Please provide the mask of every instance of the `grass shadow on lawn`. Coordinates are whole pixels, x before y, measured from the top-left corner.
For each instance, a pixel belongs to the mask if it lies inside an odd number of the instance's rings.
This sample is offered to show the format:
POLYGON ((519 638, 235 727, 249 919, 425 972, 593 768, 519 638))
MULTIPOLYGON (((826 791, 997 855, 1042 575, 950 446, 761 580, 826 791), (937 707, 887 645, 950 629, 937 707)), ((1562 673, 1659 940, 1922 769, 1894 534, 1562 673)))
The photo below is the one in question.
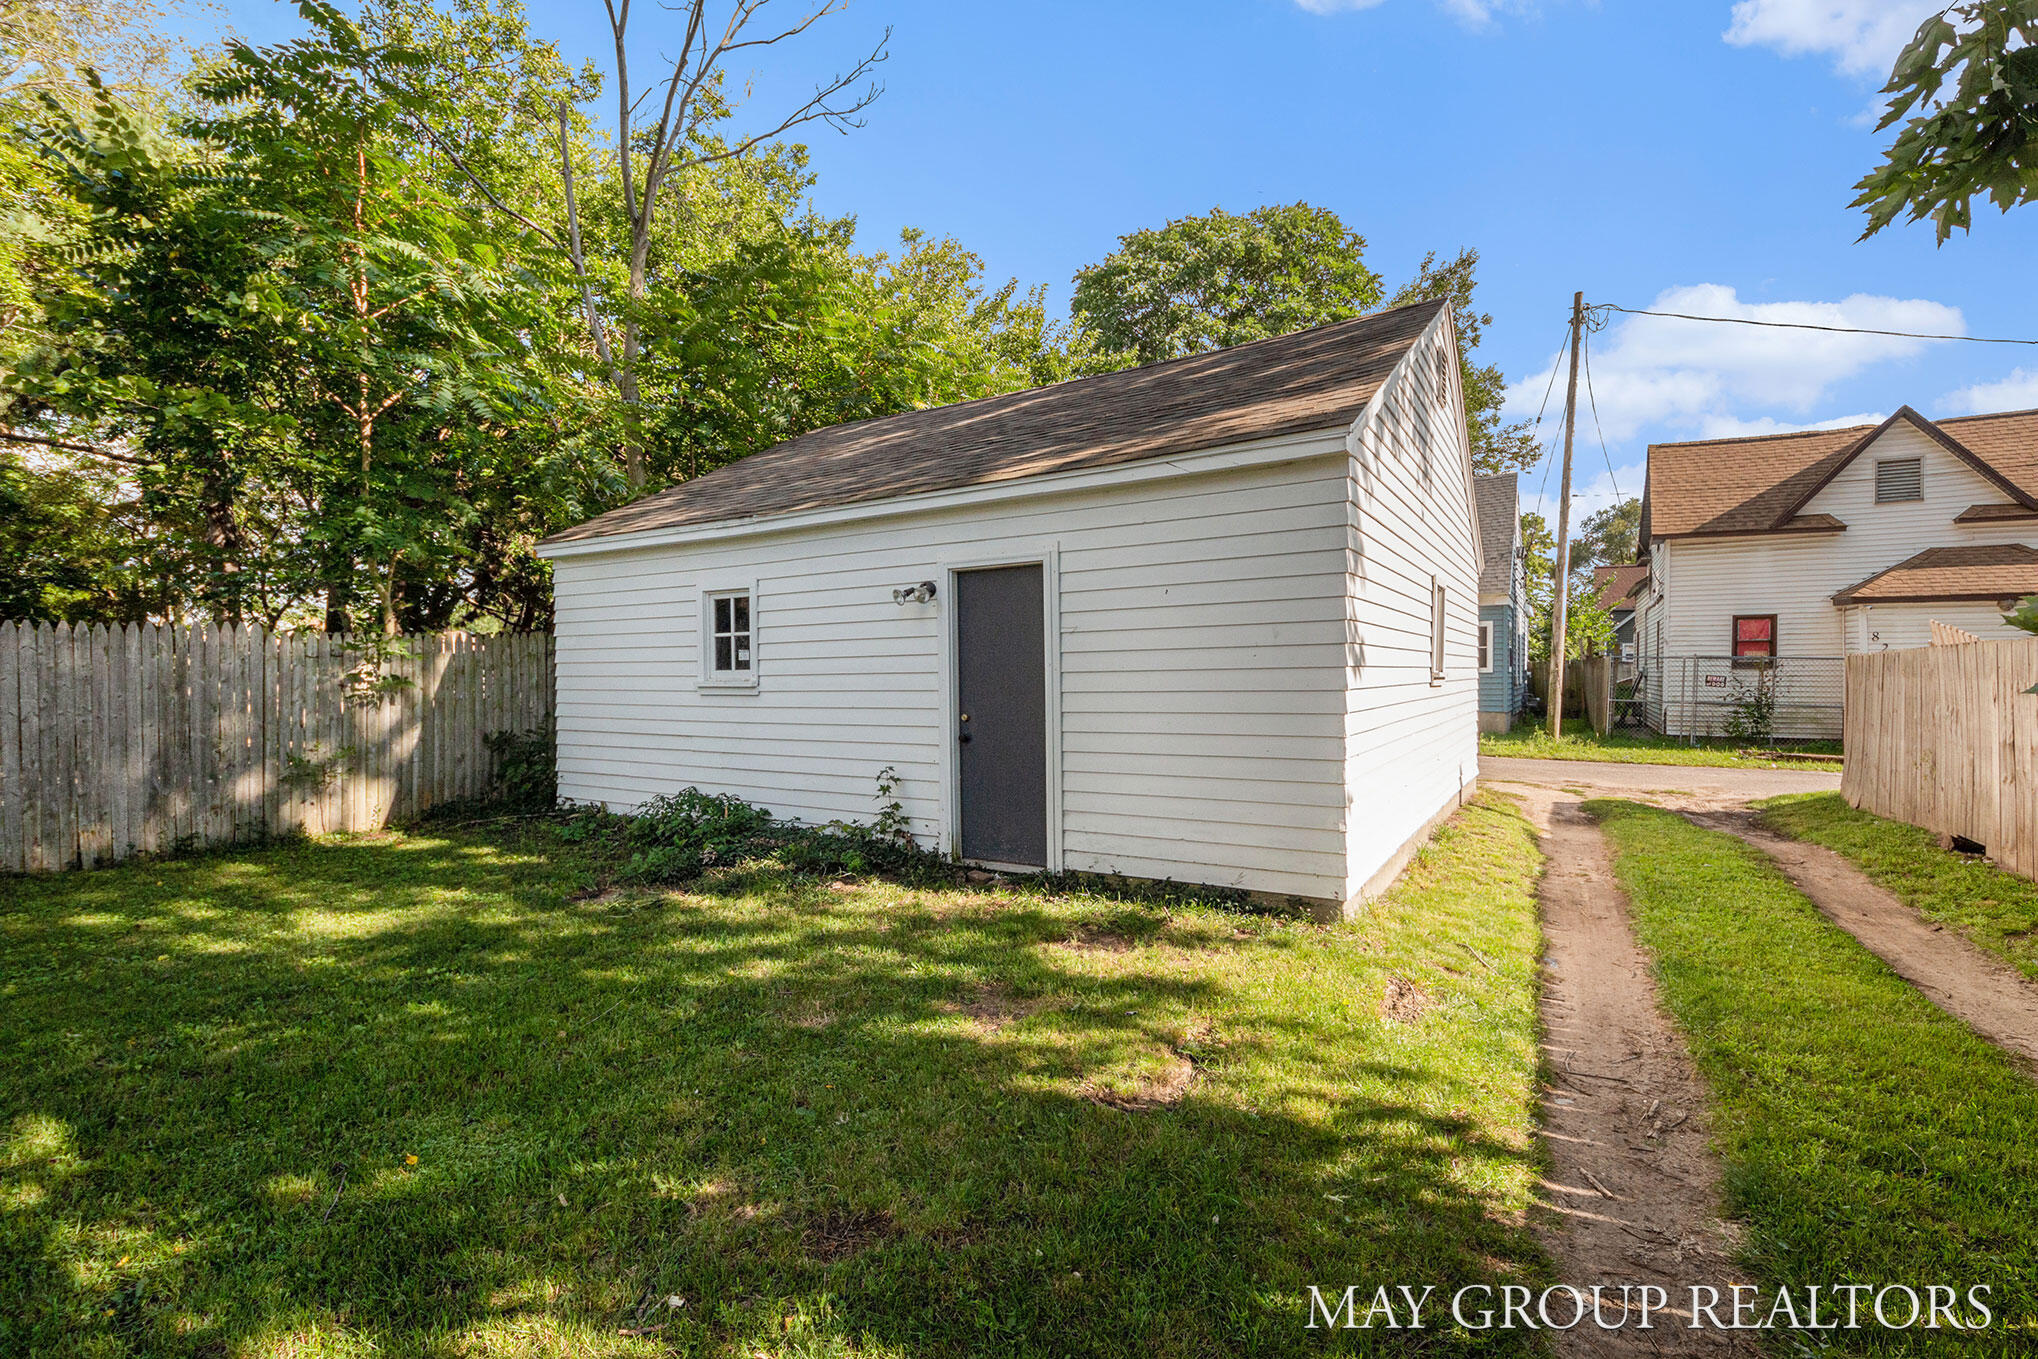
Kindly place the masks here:
MULTIPOLYGON (((1542 1268, 1518 1215, 1532 1179, 1524 1071, 1532 1071, 1532 913, 1463 936, 1485 971, 1427 960, 1437 949, 1370 931, 1123 904, 1100 898, 752 880, 746 890, 573 899, 586 874, 549 840, 452 832, 260 851, 0 887, 0 1349, 59 1354, 1303 1353, 1328 1342, 1304 1327, 1303 1286, 1521 1281, 1542 1268), (1409 1024, 1379 1015, 1388 972, 1411 977, 1435 1011, 1409 1024)), ((1336 1343, 1393 1348, 1393 1335, 1351 1331, 1336 1343)))

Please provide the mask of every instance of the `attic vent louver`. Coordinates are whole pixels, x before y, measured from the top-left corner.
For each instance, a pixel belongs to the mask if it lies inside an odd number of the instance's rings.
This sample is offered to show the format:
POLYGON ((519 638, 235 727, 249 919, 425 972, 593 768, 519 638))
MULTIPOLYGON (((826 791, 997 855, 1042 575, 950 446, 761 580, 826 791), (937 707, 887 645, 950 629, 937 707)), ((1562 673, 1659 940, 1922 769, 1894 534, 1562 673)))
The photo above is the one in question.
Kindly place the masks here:
POLYGON ((1876 465, 1876 503, 1917 501, 1922 499, 1922 459, 1880 460, 1876 465))

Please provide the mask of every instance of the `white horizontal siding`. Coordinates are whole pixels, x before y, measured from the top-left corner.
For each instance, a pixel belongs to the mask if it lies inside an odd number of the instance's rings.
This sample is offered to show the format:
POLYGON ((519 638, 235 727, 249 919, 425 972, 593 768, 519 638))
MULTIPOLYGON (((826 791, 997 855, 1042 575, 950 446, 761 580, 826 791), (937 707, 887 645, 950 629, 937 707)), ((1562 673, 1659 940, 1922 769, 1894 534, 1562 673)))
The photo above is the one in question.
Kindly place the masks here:
MULTIPOLYGON (((2002 492, 1913 426, 1899 422, 1808 503, 1805 512, 1831 514, 1847 525, 1844 531, 1828 534, 1670 540, 1665 543, 1669 575, 1663 599, 1664 647, 1668 655, 1729 654, 1732 617, 1743 614, 1778 614, 1779 651, 1786 655, 1841 655, 1847 648, 1847 633, 1832 595, 1931 547, 1999 543, 2038 543, 2038 522, 1968 525, 1953 522, 1971 504, 2005 500, 2002 492), (1898 504, 1874 503, 1875 462, 1891 457, 1922 459, 1924 500, 1898 504)), ((1902 645, 1925 645, 1929 636, 1902 645)))
POLYGON ((1346 896, 1353 894, 1477 774, 1477 683, 1478 551, 1454 350, 1450 350, 1448 318, 1442 317, 1414 348, 1355 432, 1350 470, 1354 489, 1348 538, 1351 611, 1347 639, 1348 688, 1345 733, 1348 794, 1346 896), (1446 590, 1445 679, 1431 684, 1431 578, 1439 578, 1446 590), (1439 391, 1432 349, 1447 349, 1448 390, 1439 391))
POLYGON ((1984 640, 2009 640, 2029 638, 2030 634, 2004 622, 2003 613, 1996 602, 1963 601, 1940 603, 1887 603, 1870 606, 1856 606, 1847 610, 1849 651, 1871 651, 1915 648, 1932 645, 1931 623, 1936 621, 1971 632, 1984 640))
MULTIPOLYGON (((1933 618, 1991 637, 2023 635, 2005 627, 1991 606, 1960 603, 1839 608, 1831 596, 1934 546, 2038 542, 2038 523, 1958 524, 1955 517, 1972 504, 2003 501, 2004 493, 1915 427, 1903 422, 1891 427, 1806 505, 1806 514, 1830 514, 1847 526, 1835 533, 1668 540, 1656 544, 1650 593, 1640 619, 1638 642, 1657 673, 1651 684, 1651 704, 1661 724, 1674 735, 1707 727, 1707 720, 1689 717, 1719 690, 1698 691, 1697 670, 1677 664, 1675 657, 1729 655, 1734 616, 1776 614, 1779 655, 1786 657, 1841 656, 1849 652, 1928 645, 1933 618), (1923 500, 1889 504, 1875 503, 1876 462, 1889 458, 1918 458, 1922 464, 1923 500)), ((1795 681, 1831 712, 1801 715, 1792 735, 1837 737, 1836 679, 1807 669, 1795 681)))
POLYGON ((945 597, 928 606, 894 604, 892 588, 943 576, 946 563, 1058 553, 1062 727, 1061 830, 1064 866, 1331 899, 1344 896, 1345 447, 1342 432, 1297 442, 1295 462, 860 523, 556 560, 561 794, 622 807, 687 785, 742 794, 782 816, 813 822, 873 816, 877 771, 894 765, 916 834, 932 842, 947 829, 942 672, 945 597), (697 598, 703 586, 756 580, 757 691, 731 694, 698 690, 697 598))

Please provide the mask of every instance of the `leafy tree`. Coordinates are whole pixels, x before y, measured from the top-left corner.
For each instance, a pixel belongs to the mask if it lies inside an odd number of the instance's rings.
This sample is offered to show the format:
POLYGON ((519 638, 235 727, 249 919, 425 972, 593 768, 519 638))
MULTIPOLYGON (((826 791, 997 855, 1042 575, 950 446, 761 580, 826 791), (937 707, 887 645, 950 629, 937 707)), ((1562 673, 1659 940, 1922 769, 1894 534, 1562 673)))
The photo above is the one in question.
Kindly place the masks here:
MULTIPOLYGON (((1531 658, 1546 661, 1550 653, 1553 614, 1555 605, 1555 579, 1552 569, 1556 546, 1554 534, 1542 516, 1533 510, 1521 514, 1531 658)), ((1588 587, 1589 577, 1573 572, 1566 604, 1566 659, 1606 651, 1612 644, 1615 635, 1611 615, 1599 605, 1588 587)))
POLYGON ((684 15, 679 52, 660 57, 660 77, 646 90, 632 93, 629 58, 629 3, 607 3, 615 65, 609 81, 617 113, 611 141, 625 246, 617 268, 592 265, 586 247, 566 100, 558 104, 561 185, 566 212, 565 233, 554 232, 504 203, 488 179, 422 120, 414 126, 459 165, 486 198, 567 253, 579 287, 584 321, 602 368, 621 399, 625 434, 623 454, 628 484, 635 489, 647 483, 643 422, 646 417, 640 365, 660 222, 674 210, 672 183, 691 169, 746 158, 797 126, 816 122, 844 129, 858 124, 858 116, 880 93, 875 83, 857 89, 884 58, 889 31, 871 53, 822 86, 765 130, 726 140, 716 131, 732 110, 725 92, 726 63, 738 53, 756 52, 795 38, 846 5, 846 0, 823 0, 779 28, 755 26, 769 0, 744 0, 718 15, 708 0, 681 0, 670 7, 684 15))
POLYGON ((1039 292, 1019 295, 1015 282, 992 288, 983 281, 981 259, 955 242, 907 230, 897 253, 858 254, 852 247, 852 223, 811 220, 744 246, 727 263, 690 273, 676 287, 652 293, 646 316, 644 391, 658 393, 645 427, 652 474, 675 480, 703 474, 760 448, 824 425, 1015 390, 1059 376, 1055 369, 1076 364, 1059 346, 1039 292))
POLYGON ((1631 563, 1638 560, 1638 538, 1640 519, 1640 500, 1629 498, 1585 516, 1570 545, 1571 569, 1575 572, 1589 572, 1593 566, 1631 563))
POLYGON ((92 465, 47 464, 32 469, 19 454, 0 449, 0 560, 8 564, 0 576, 0 619, 55 621, 140 621, 171 608, 174 593, 154 556, 155 534, 137 495, 115 477, 92 465))
POLYGON ((1330 210, 1301 203, 1263 206, 1241 216, 1221 208, 1122 236, 1117 251, 1077 273, 1071 307, 1078 325, 1100 351, 1123 353, 1136 363, 1151 363, 1230 346, 1361 315, 1377 307, 1384 293, 1382 279, 1362 262, 1366 242, 1330 210))
POLYGON ((1904 124, 1877 168, 1858 183, 1852 205, 1867 213, 1866 239, 1906 212, 1912 222, 1931 218, 1940 245, 1957 229, 1970 230, 1972 198, 1982 194, 2003 211, 2038 197, 2038 0, 1961 0, 1925 21, 1898 57, 1884 92, 1892 96, 1877 130, 1904 124))
POLYGON ((1397 289, 1388 305, 1399 306, 1425 300, 1448 299, 1452 303, 1454 324, 1459 344, 1469 446, 1475 471, 1482 476, 1527 468, 1538 460, 1540 452, 1531 434, 1530 421, 1502 425, 1500 414, 1508 385, 1499 365, 1476 363, 1474 355, 1493 316, 1479 311, 1473 302, 1478 252, 1467 248, 1441 265, 1434 251, 1426 254, 1414 277, 1397 289))

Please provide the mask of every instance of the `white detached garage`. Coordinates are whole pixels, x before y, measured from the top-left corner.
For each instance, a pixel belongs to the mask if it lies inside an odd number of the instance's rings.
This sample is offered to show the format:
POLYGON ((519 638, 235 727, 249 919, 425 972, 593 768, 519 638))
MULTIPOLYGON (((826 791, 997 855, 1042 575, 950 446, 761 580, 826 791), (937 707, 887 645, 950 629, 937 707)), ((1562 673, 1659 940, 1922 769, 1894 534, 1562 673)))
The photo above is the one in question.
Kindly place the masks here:
POLYGON ((1205 883, 1304 899, 1328 913, 1383 888, 1435 822, 1461 802, 1476 778, 1478 535, 1449 307, 1426 303, 1219 352, 1004 396, 815 431, 562 532, 539 546, 555 569, 560 794, 622 810, 687 785, 735 794, 794 820, 868 819, 880 770, 894 768, 917 836, 976 863, 1205 883))

